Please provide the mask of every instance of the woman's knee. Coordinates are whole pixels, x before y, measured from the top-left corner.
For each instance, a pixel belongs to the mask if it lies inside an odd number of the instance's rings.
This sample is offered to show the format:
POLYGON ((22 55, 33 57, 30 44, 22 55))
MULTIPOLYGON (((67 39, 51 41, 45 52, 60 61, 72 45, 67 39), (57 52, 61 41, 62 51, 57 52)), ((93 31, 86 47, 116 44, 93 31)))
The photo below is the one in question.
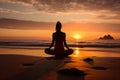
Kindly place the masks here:
POLYGON ((50 54, 54 53, 53 52, 53 50, 48 48, 46 48, 45 51, 45 53, 50 54))
POLYGON ((67 50, 66 51, 67 54, 72 54, 74 52, 73 49, 69 49, 67 50))

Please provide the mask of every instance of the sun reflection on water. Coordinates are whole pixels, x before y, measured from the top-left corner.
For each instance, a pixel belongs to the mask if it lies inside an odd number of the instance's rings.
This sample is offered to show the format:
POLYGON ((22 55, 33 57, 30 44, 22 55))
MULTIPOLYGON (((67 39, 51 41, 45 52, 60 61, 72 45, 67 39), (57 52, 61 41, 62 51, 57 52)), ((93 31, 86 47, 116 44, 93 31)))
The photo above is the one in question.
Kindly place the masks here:
POLYGON ((74 50, 74 57, 79 57, 80 53, 80 48, 76 47, 74 50))

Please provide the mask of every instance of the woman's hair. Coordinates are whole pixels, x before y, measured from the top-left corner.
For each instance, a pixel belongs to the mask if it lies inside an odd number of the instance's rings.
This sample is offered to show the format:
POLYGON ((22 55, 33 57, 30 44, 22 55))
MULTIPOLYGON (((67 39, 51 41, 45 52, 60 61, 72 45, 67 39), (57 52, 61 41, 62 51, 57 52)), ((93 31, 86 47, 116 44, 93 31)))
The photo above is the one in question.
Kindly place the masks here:
POLYGON ((56 30, 60 30, 62 27, 61 21, 60 23, 59 20, 56 24, 56 30))

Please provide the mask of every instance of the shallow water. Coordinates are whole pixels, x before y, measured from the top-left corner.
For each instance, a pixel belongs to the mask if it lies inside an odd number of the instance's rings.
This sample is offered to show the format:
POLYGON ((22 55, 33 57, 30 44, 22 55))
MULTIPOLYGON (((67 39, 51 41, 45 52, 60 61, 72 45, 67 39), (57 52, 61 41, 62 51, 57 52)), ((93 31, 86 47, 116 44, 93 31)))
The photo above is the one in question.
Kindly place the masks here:
MULTIPOLYGON (((120 57, 120 48, 85 48, 73 47, 74 51, 75 52, 71 55, 69 56, 78 57, 95 57, 93 56, 100 57, 120 57)), ((15 47, 8 47, 0 48, 0 54, 8 54, 23 55, 37 56, 44 57, 49 57, 52 55, 48 55, 44 53, 44 49, 47 47, 36 47, 38 48, 31 47, 27 48, 29 47, 24 48, 22 47, 18 47, 20 48, 13 46, 15 47)))
MULTIPOLYGON (((89 57, 93 56, 102 57, 120 57, 120 40, 94 40, 92 41, 77 41, 79 42, 71 41, 67 41, 68 45, 69 43, 70 48, 74 49, 74 53, 70 56, 77 57, 89 57)), ((48 47, 49 46, 51 41, 47 40, 41 40, 39 41, 0 41, 0 54, 8 54, 23 55, 28 55, 35 56, 48 57, 52 55, 48 55, 44 53, 44 49, 48 47)))

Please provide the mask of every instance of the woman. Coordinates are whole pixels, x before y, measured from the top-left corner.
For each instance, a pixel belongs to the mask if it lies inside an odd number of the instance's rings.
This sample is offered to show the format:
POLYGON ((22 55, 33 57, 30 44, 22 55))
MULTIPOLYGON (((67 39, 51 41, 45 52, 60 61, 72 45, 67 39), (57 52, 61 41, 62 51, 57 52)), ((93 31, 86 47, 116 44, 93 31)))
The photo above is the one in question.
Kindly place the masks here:
POLYGON ((73 51, 71 48, 70 50, 66 42, 66 34, 65 33, 61 31, 62 25, 59 21, 56 23, 56 32, 53 33, 52 38, 52 42, 50 46, 48 47, 50 48, 45 49, 45 51, 48 55, 49 54, 57 56, 65 56, 69 55, 73 53, 73 51), (51 49, 51 47, 55 44, 54 50, 51 49), (64 47, 64 45, 67 49, 66 51, 64 47))

